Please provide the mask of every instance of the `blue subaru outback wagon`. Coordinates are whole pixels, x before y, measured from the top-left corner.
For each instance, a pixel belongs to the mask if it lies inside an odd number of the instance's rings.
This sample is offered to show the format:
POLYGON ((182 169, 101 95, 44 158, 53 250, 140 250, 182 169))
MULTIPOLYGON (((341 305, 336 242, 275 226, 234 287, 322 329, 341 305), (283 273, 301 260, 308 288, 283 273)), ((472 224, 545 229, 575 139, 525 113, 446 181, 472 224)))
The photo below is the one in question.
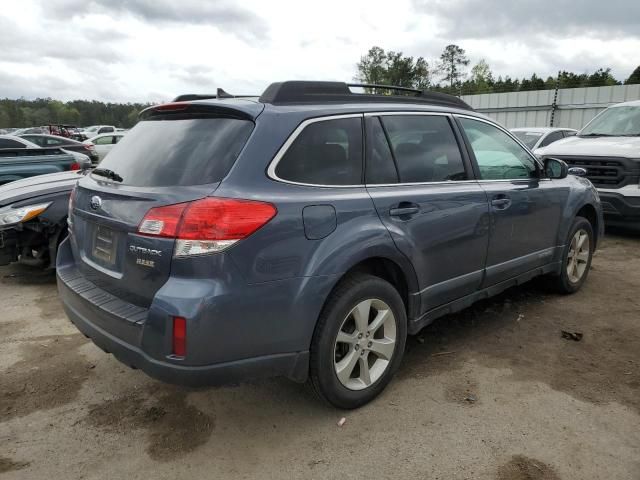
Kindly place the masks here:
POLYGON ((69 238, 61 245, 57 259, 58 288, 67 314, 78 329, 119 360, 164 381, 190 385, 210 385, 263 376, 285 376, 298 382, 310 381, 319 396, 339 408, 355 408, 375 398, 385 387, 401 364, 407 335, 415 333, 433 320, 542 274, 561 292, 577 291, 587 277, 592 256, 603 231, 602 212, 595 188, 560 160, 539 161, 510 133, 457 98, 448 95, 388 87, 367 86, 362 94, 343 82, 294 82, 272 83, 260 97, 188 96, 143 111, 140 121, 92 173, 80 180, 70 199, 69 238))

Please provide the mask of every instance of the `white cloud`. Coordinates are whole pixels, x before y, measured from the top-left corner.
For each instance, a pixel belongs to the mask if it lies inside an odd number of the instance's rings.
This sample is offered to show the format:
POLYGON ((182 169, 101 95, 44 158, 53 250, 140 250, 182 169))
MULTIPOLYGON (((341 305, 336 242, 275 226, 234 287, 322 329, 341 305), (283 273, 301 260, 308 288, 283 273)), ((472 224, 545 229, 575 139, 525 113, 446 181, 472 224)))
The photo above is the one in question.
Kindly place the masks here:
MULTIPOLYGON (((424 2, 419 0, 367 1, 325 0, 321 2, 248 0, 241 3, 193 0, 23 0, 6 4, 0 12, 0 97, 45 96, 63 99, 95 99, 115 101, 161 101, 186 92, 213 92, 217 86, 236 93, 260 93, 270 82, 288 79, 352 80, 357 60, 373 45, 434 60, 446 45, 454 42, 465 48, 473 62, 485 57, 497 75, 528 76, 535 71, 540 76, 554 75, 558 68, 582 72, 610 66, 617 78, 626 78, 640 61, 640 29, 634 19, 619 19, 624 13, 590 18, 588 8, 573 16, 564 12, 564 21, 555 16, 547 22, 538 15, 525 25, 530 7, 502 9, 502 2, 484 2, 484 11, 461 16, 475 1, 424 2)), ((535 2, 541 12, 558 10, 555 2, 535 2)))

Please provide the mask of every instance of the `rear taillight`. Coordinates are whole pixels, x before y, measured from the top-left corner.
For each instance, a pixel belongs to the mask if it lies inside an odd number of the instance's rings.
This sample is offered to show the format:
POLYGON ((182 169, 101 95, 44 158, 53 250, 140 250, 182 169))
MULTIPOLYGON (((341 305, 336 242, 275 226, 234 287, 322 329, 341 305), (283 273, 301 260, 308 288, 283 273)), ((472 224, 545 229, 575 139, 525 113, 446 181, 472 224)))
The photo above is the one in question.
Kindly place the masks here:
POLYGON ((162 237, 175 238, 178 232, 178 228, 183 212, 189 203, 183 203, 150 209, 145 216, 138 229, 138 233, 146 235, 162 237))
POLYGON ((182 317, 173 317, 173 331, 172 352, 174 356, 181 357, 186 357, 186 319, 182 317))
POLYGON ((220 252, 236 242, 249 236, 273 218, 277 212, 276 208, 270 203, 249 200, 208 197, 197 201, 153 208, 146 214, 138 229, 138 233, 149 236, 176 238, 175 257, 185 257, 220 252))
POLYGON ((76 171, 81 169, 81 167, 80 163, 76 162, 75 161, 72 165, 71 163, 70 170, 72 171, 76 171))

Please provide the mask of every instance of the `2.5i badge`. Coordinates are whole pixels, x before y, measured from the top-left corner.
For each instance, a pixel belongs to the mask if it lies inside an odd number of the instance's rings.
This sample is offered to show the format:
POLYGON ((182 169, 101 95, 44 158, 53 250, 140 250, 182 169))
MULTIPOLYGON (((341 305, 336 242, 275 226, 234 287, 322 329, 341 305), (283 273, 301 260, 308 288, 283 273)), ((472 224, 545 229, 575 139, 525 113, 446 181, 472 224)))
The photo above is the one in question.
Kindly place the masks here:
MULTIPOLYGON (((163 251, 132 245, 129 247, 129 251, 137 255, 141 255, 153 257, 160 257, 163 251)), ((139 265, 152 268, 155 266, 155 261, 150 259, 138 257, 136 259, 136 264, 139 265)))

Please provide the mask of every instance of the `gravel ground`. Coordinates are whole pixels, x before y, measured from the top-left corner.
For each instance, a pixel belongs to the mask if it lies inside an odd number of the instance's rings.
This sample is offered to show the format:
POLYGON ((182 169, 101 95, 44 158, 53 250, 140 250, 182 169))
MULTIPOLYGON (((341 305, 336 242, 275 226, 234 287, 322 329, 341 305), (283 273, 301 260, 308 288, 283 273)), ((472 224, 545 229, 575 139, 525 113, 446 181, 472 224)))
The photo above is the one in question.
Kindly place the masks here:
POLYGON ((54 276, 18 266, 0 267, 0 475, 1 479, 64 479, 287 478, 389 478, 530 480, 553 479, 640 479, 640 237, 628 235, 608 236, 595 258, 589 280, 581 292, 567 297, 546 293, 543 280, 516 288, 455 315, 441 319, 408 342, 408 352, 397 377, 379 399, 358 411, 341 412, 318 403, 306 387, 279 378, 221 388, 191 390, 162 384, 124 366, 86 340, 67 320, 57 299, 54 276), (580 342, 561 337, 561 330, 585 334, 580 342), (347 419, 342 428, 336 425, 343 415, 347 419))

